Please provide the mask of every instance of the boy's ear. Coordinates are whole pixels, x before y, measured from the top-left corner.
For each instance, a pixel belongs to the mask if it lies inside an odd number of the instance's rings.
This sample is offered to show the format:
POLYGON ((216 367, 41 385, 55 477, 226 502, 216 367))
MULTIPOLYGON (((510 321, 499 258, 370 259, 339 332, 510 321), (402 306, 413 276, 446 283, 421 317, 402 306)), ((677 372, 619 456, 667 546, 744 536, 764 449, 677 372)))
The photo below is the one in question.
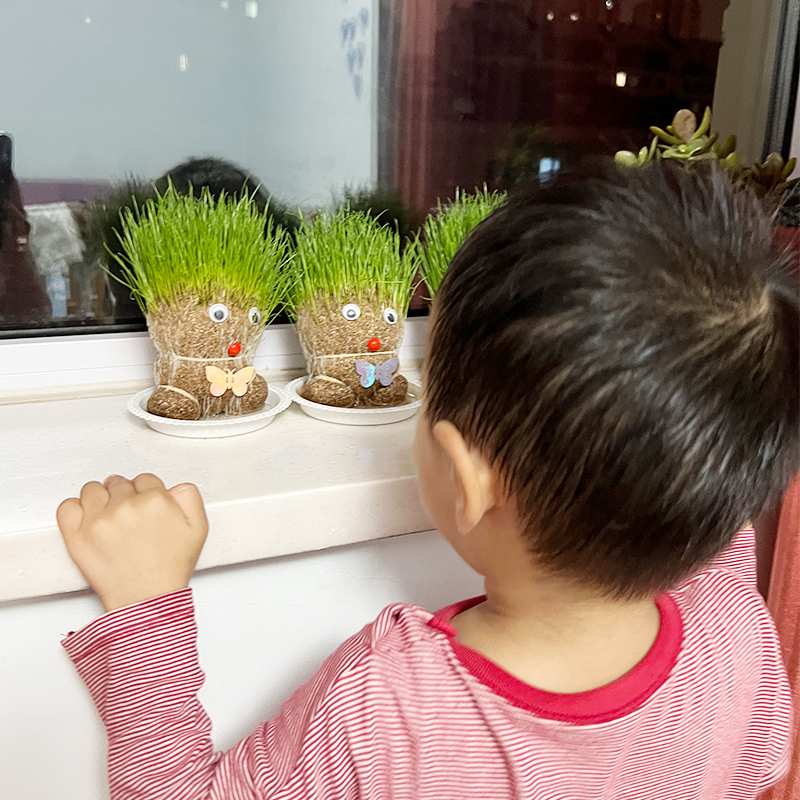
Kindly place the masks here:
POLYGON ((490 465, 482 455, 468 446, 458 429, 449 421, 439 421, 432 427, 432 435, 447 457, 459 495, 456 501, 456 525, 459 533, 465 534, 472 530, 489 510, 495 506, 497 497, 497 484, 494 472, 490 465))

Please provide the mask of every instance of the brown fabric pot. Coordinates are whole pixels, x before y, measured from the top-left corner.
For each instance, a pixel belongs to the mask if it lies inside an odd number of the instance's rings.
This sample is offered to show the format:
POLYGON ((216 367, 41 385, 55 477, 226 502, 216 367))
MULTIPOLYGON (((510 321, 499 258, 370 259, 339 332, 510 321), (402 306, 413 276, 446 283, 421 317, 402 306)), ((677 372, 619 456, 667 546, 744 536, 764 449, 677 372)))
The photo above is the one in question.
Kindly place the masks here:
POLYGON ((404 330, 404 318, 379 299, 362 297, 342 303, 335 298, 320 298, 297 309, 297 330, 308 368, 309 378, 303 391, 304 397, 315 402, 340 407, 382 407, 402 404, 407 401, 407 381, 399 372, 399 360, 391 374, 381 367, 397 357, 404 330), (348 319, 343 313, 352 302, 358 306, 360 314, 356 319, 348 319))
POLYGON ((219 415, 236 415, 255 412, 263 406, 268 394, 267 382, 252 369, 254 357, 264 329, 263 323, 250 321, 251 306, 220 301, 227 309, 228 317, 221 321, 212 320, 211 309, 220 303, 200 303, 196 297, 183 297, 175 306, 162 306, 158 311, 147 316, 148 329, 159 354, 155 361, 156 390, 148 402, 148 411, 163 417, 194 420, 219 415))

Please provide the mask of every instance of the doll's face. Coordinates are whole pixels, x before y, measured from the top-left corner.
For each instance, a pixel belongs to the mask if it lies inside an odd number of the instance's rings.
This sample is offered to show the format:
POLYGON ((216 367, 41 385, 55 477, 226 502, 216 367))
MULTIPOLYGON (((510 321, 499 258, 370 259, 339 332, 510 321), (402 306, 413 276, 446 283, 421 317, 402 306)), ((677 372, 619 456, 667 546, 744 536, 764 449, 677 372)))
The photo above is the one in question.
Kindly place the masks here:
POLYGON ((231 357, 253 358, 265 326, 264 313, 255 306, 242 306, 228 302, 212 302, 202 304, 192 297, 176 307, 163 308, 157 315, 148 315, 148 326, 153 337, 160 349, 171 351, 178 355, 200 358, 220 359, 231 357))
POLYGON ((320 303, 313 308, 298 308, 298 325, 302 328, 306 344, 311 351, 320 355, 361 354, 377 353, 397 350, 402 339, 404 322, 399 312, 387 304, 374 301, 360 302, 352 301, 342 302, 332 301, 328 304, 320 303))

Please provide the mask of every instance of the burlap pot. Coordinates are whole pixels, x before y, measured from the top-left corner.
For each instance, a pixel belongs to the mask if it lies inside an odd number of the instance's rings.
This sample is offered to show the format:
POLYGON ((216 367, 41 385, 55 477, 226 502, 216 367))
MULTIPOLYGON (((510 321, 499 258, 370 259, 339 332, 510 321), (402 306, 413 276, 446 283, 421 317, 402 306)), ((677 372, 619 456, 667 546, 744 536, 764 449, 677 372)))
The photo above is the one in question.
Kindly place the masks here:
POLYGON ((407 403, 407 380, 399 371, 399 349, 404 330, 404 320, 401 314, 378 299, 361 297, 356 301, 341 302, 329 297, 322 297, 297 308, 297 330, 308 368, 309 379, 302 392, 308 400, 338 407, 384 407, 407 403), (347 319, 342 311, 354 302, 361 312, 357 319, 347 319), (396 368, 389 370, 387 362, 398 357, 396 368))
POLYGON ((154 366, 156 389, 148 402, 148 411, 163 417, 192 420, 221 415, 237 415, 257 411, 264 405, 269 391, 266 382, 261 376, 240 371, 253 366, 253 360, 264 329, 263 321, 250 311, 253 307, 222 300, 217 303, 200 303, 196 297, 188 296, 180 299, 176 306, 161 306, 158 311, 147 315, 148 330, 158 351, 154 366), (224 306, 222 322, 212 319, 212 310, 221 311, 219 305, 224 306))

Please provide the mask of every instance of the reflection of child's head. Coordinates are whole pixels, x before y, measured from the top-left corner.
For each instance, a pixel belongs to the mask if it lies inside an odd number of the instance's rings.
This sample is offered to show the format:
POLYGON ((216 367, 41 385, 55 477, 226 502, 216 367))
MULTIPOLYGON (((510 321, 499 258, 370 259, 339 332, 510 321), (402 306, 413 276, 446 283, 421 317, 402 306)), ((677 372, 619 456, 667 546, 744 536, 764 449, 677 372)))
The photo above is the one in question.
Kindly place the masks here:
POLYGON ((203 188, 207 188, 216 200, 224 192, 227 197, 238 197, 244 191, 253 197, 259 211, 263 211, 269 198, 261 188, 259 182, 253 179, 251 175, 232 163, 223 159, 207 157, 208 158, 191 158, 175 166, 155 182, 156 189, 162 194, 166 191, 169 179, 180 194, 192 193, 199 198, 203 188))
POLYGON ((721 172, 654 167, 622 172, 613 167, 575 172, 521 194, 479 226, 454 259, 437 295, 428 358, 427 418, 430 423, 447 420, 492 463, 516 505, 518 518, 538 563, 612 595, 635 596, 666 590, 723 548, 746 519, 774 501, 799 463, 798 297, 783 275, 784 257, 773 247, 770 222, 750 194, 735 191, 721 172))
POLYGON ((298 225, 299 218, 271 196, 256 178, 233 163, 224 159, 212 157, 204 158, 190 158, 172 168, 155 182, 155 189, 160 195, 165 192, 170 180, 180 194, 192 194, 199 198, 203 190, 207 189, 215 200, 223 194, 229 198, 240 196, 244 191, 251 197, 260 214, 268 207, 270 221, 280 225, 291 235, 298 225))

